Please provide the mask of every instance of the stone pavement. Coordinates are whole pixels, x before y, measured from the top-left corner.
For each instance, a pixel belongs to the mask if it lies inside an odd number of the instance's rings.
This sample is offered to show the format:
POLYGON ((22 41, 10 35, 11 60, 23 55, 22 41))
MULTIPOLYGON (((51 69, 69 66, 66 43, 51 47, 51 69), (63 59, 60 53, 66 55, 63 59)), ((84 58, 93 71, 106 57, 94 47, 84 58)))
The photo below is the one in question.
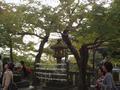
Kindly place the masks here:
POLYGON ((32 90, 29 88, 20 88, 17 90, 32 90))
MULTIPOLYGON (((39 86, 35 89, 33 89, 32 87, 22 88, 17 89, 19 90, 44 90, 39 86)), ((71 90, 77 90, 77 87, 74 87, 76 88, 70 89, 71 90)))
POLYGON ((39 86, 35 89, 31 86, 24 88, 20 88, 17 90, 41 90, 43 89, 39 86))

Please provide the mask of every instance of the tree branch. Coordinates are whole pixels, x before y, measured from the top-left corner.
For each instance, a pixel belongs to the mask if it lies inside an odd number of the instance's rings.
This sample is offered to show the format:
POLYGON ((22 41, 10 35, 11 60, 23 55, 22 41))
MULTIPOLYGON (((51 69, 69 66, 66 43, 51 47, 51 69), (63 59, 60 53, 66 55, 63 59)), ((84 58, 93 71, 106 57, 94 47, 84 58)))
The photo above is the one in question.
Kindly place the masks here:
POLYGON ((27 32, 23 32, 21 33, 17 33, 17 35, 24 35, 22 36, 27 35, 32 35, 42 39, 44 39, 44 37, 42 37, 39 35, 32 33, 27 32))
POLYGON ((41 42, 39 46, 38 53, 36 56, 35 61, 35 63, 38 63, 40 59, 43 52, 44 46, 45 44, 48 40, 50 34, 47 34, 41 42))
POLYGON ((105 42, 105 40, 102 40, 102 39, 104 35, 103 33, 102 35, 100 35, 95 39, 93 43, 86 44, 88 47, 88 49, 91 49, 99 47, 101 44, 105 42))
POLYGON ((77 61, 78 66, 80 66, 80 56, 77 50, 72 44, 69 38, 68 34, 68 30, 64 30, 64 32, 62 34, 62 38, 65 43, 68 47, 75 57, 77 61))
POLYGON ((72 15, 73 14, 75 10, 78 6, 80 2, 80 0, 78 0, 78 1, 75 6, 72 10, 70 15, 72 15))

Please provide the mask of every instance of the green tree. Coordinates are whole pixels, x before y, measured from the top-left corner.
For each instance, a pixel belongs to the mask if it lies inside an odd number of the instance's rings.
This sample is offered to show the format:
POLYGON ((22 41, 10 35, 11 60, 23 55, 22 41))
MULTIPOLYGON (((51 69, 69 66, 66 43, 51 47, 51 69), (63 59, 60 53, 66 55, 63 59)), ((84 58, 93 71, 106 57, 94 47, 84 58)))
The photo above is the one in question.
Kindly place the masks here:
POLYGON ((26 45, 23 41, 24 36, 17 34, 20 32, 24 31, 24 27, 23 29, 24 23, 24 12, 21 12, 26 8, 23 8, 22 4, 21 6, 17 6, 13 4, 7 4, 3 2, 4 3, 0 3, 1 5, 0 21, 0 38, 1 36, 0 41, 2 49, 3 48, 10 48, 9 53, 10 59, 13 63, 14 58, 15 59, 13 54, 16 52, 19 52, 16 54, 21 54, 19 53, 23 54, 20 52, 30 52, 28 51, 35 49, 33 48, 34 43, 29 43, 26 45))
MULTIPOLYGON (((119 0, 115 0, 111 6, 109 7, 105 7, 106 1, 105 3, 99 2, 99 3, 95 0, 88 0, 88 2, 80 2, 80 0, 76 1, 72 0, 60 0, 59 5, 55 7, 49 7, 51 6, 42 5, 38 0, 37 2, 33 0, 26 5, 20 6, 19 8, 23 10, 22 12, 24 13, 24 17, 22 17, 22 27, 23 29, 16 33, 22 36, 27 35, 35 36, 39 38, 40 40, 39 49, 37 50, 38 52, 36 56, 35 57, 35 64, 41 61, 41 56, 43 52, 44 46, 47 42, 49 38, 50 33, 55 32, 60 33, 62 37, 63 40, 68 47, 75 58, 78 66, 80 78, 79 79, 79 89, 83 90, 87 90, 86 77, 87 64, 89 56, 89 50, 94 50, 101 45, 104 46, 113 45, 111 44, 117 45, 112 42, 120 41, 119 40, 119 36, 120 32, 119 27, 119 7, 119 0), (33 4, 37 4, 37 7, 34 7, 33 4)), ((115 46, 118 47, 120 46, 115 46)))
POLYGON ((20 18, 18 18, 18 17, 20 13, 16 13, 16 9, 15 6, 6 4, 5 3, 1 3, 1 8, 2 6, 1 11, 2 9, 0 16, 0 20, 1 30, 0 35, 1 33, 1 43, 3 47, 7 47, 11 49, 9 50, 10 52, 10 60, 13 61, 13 54, 12 56, 13 52, 13 48, 15 44, 14 43, 15 41, 16 45, 22 43, 22 38, 14 34, 21 28, 19 27, 20 23, 19 25, 20 18))
MULTIPOLYGON (((82 3, 78 0, 78 2, 77 2, 73 0, 69 0, 63 1, 65 0, 60 0, 60 2, 58 6, 53 8, 53 7, 43 5, 41 9, 39 10, 38 8, 37 11, 35 11, 36 9, 30 9, 34 11, 37 13, 33 13, 29 14, 31 18, 31 19, 28 20, 32 20, 37 17, 34 16, 38 14, 37 18, 39 17, 39 19, 35 20, 34 26, 35 24, 37 28, 37 25, 46 32, 49 32, 49 35, 52 31, 53 32, 61 33, 63 41, 64 41, 74 56, 76 60, 77 64, 79 68, 80 75, 79 86, 80 84, 79 89, 83 90, 87 90, 86 85, 86 74, 87 64, 89 56, 89 50, 91 49, 93 50, 98 47, 102 44, 104 45, 106 45, 102 43, 110 43, 116 39, 116 32, 117 34, 118 30, 112 30, 115 28, 111 26, 112 23, 108 20, 110 20, 111 8, 107 7, 108 8, 104 7, 105 3, 96 4, 98 3, 94 0, 88 1, 88 3, 82 3), (75 43, 70 40, 75 38, 74 37, 79 39, 75 41, 79 41, 81 43, 78 49, 73 44, 75 43), (82 40, 82 43, 78 40, 82 40), (33 19, 32 17, 33 15, 33 19)), ((42 53, 44 44, 41 42, 39 50, 40 52, 37 54, 36 59, 38 59, 34 61, 39 61, 42 53)), ((44 38, 43 41, 46 42, 47 42, 48 38, 47 36, 47 40, 44 41, 44 38)))

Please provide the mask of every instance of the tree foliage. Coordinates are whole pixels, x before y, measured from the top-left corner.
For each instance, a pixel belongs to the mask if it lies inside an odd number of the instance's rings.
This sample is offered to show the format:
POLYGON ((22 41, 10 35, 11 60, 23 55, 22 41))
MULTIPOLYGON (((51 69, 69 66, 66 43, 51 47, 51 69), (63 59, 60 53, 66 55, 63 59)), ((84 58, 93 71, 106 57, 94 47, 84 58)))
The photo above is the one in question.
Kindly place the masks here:
POLYGON ((1 46, 6 46, 10 48, 11 44, 13 49, 19 48, 19 50, 23 50, 23 44, 27 48, 23 51, 31 50, 35 50, 34 46, 32 46, 36 44, 34 42, 30 42, 27 44, 23 43, 23 37, 27 35, 32 36, 39 38, 40 44, 39 42, 39 47, 37 51, 37 55, 35 57, 35 63, 37 63, 41 61, 41 57, 43 53, 47 49, 44 49, 45 44, 48 42, 50 34, 54 32, 61 34, 61 37, 66 45, 67 45, 71 52, 74 56, 76 60, 78 67, 80 75, 80 81, 81 79, 80 86, 81 90, 87 90, 86 85, 86 75, 87 65, 89 58, 89 51, 92 50, 94 51, 96 48, 101 47, 109 48, 112 56, 112 54, 114 49, 115 49, 119 50, 120 40, 119 35, 120 37, 120 17, 119 13, 120 7, 120 2, 119 0, 115 0, 110 4, 109 5, 111 6, 106 7, 107 2, 102 2, 95 0, 88 0, 85 2, 81 2, 81 0, 59 0, 59 2, 58 6, 54 7, 53 7, 46 5, 42 5, 41 2, 33 0, 27 0, 29 1, 27 4, 18 6, 6 4, 0 4, 6 9, 0 12, 0 38, 1 46))

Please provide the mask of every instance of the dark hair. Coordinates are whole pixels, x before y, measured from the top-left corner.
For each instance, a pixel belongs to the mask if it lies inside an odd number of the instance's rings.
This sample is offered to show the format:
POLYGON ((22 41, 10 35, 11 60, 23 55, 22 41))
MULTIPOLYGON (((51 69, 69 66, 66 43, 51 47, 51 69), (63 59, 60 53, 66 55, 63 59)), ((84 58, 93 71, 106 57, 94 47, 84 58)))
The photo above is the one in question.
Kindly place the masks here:
POLYGON ((111 62, 105 62, 104 65, 108 72, 112 72, 113 66, 111 62))
POLYGON ((13 63, 8 63, 8 68, 13 71, 14 65, 13 63))
POLYGON ((20 61, 20 62, 23 66, 25 64, 24 61, 20 61))
POLYGON ((105 73, 102 67, 99 67, 99 69, 103 74, 104 76, 105 74, 105 73))
POLYGON ((1 58, 1 53, 0 55, 0 60, 1 58))

